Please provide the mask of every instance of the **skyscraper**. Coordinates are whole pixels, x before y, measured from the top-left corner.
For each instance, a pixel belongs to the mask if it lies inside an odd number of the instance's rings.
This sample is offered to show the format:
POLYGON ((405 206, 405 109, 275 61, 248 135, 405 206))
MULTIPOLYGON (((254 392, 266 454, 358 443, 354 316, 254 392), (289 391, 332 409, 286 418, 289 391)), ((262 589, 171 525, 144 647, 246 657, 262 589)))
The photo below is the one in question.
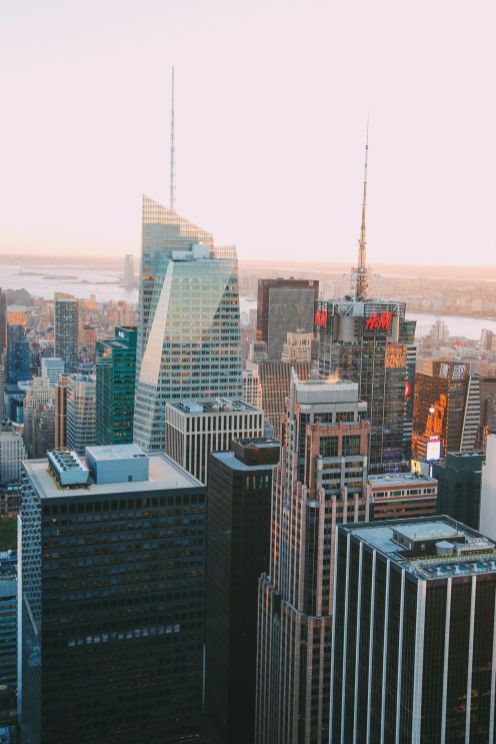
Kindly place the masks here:
POLYGON ((425 517, 398 521, 340 525, 337 532, 336 570, 331 689, 331 722, 330 741, 334 744, 354 742, 406 742, 413 744, 432 742, 494 742, 494 681, 496 638, 495 607, 496 585, 496 545, 477 532, 447 517, 425 517))
POLYGON ((30 379, 30 368, 29 343, 26 332, 27 326, 27 312, 25 306, 12 306, 7 306, 7 323, 6 327, 7 339, 6 376, 6 382, 13 384, 30 379))
POLYGON ((96 347, 96 440, 98 445, 111 444, 124 444, 133 442, 133 425, 136 367, 136 343, 137 331, 135 327, 126 327, 116 326, 115 331, 115 338, 97 342, 96 347))
POLYGON ((413 429, 412 450, 415 457, 425 457, 428 442, 432 436, 438 437, 441 444, 440 458, 444 458, 447 452, 457 452, 461 450, 462 438, 469 381, 470 365, 451 361, 434 361, 416 373, 413 418, 413 429))
POLYGON ((486 453, 482 451, 474 451, 472 452, 448 452, 444 460, 433 463, 432 468, 433 477, 437 479, 438 485, 437 513, 442 515, 446 515, 474 529, 479 529, 480 524, 485 529, 484 524, 480 522, 481 488, 481 475, 486 453))
POLYGON ((126 254, 124 261, 124 274, 123 278, 124 280, 124 284, 126 288, 133 288, 135 283, 134 272, 134 256, 131 254, 126 254))
POLYGON ((319 371, 324 380, 335 376, 358 383, 360 398, 367 402, 368 415, 371 425, 370 450, 370 470, 377 472, 395 468, 404 461, 403 448, 405 426, 407 381, 407 350, 413 339, 414 323, 405 321, 405 303, 376 300, 356 301, 346 300, 320 302, 315 313, 315 326, 320 338, 319 355, 319 371))
POLYGON ((66 402, 66 443, 68 448, 77 452, 80 456, 84 455, 86 447, 95 445, 96 441, 96 381, 94 376, 90 375, 75 374, 69 376, 67 381, 66 402))
POLYGON ((216 399, 176 400, 168 403, 166 413, 166 453, 204 484, 207 484, 209 459, 211 452, 229 450, 234 439, 253 437, 261 437, 263 433, 263 411, 257 409, 241 400, 218 398, 216 399))
POLYGON ((79 307, 77 298, 65 293, 60 292, 56 292, 54 298, 54 316, 55 324, 54 328, 55 338, 55 356, 61 358, 64 362, 66 374, 72 373, 77 369, 78 361, 78 340, 79 318, 79 307))
POLYGON ((199 742, 203 667, 204 563, 205 496, 202 485, 167 457, 158 455, 149 458, 134 445, 89 448, 86 461, 66 452, 50 452, 47 459, 24 462, 21 526, 21 570, 22 686, 20 690, 20 716, 23 742, 30 744, 94 741, 107 742, 146 742, 151 744, 199 742))
POLYGON ((0 286, 0 362, 2 357, 3 352, 6 347, 6 296, 0 286))
POLYGON ((212 453, 210 457, 207 499, 206 661, 205 704, 210 735, 214 744, 254 744, 257 627, 257 589, 259 576, 269 570, 272 471, 279 459, 279 442, 262 438, 234 440, 230 451, 212 453))
POLYGON ((165 446, 165 402, 170 399, 217 397, 242 398, 238 272, 235 248, 214 248, 213 239, 209 234, 180 217, 174 212, 144 196, 137 358, 138 373, 137 378, 134 423, 134 440, 147 451, 163 450, 165 446))
POLYGON ((286 744, 295 740, 300 744, 328 744, 330 660, 336 523, 369 518, 366 509, 367 469, 370 423, 365 420, 366 403, 359 400, 357 383, 313 381, 300 382, 293 378, 280 463, 274 472, 269 573, 261 576, 259 584, 258 611, 256 713, 255 744, 286 744))
POLYGON ((319 280, 301 279, 278 279, 260 279, 258 285, 257 316, 257 338, 267 343, 268 360, 277 362, 281 361, 288 332, 313 333, 313 319, 315 304, 319 296, 319 280))
POLYGON ((48 378, 50 387, 55 387, 59 380, 60 376, 64 374, 65 365, 62 359, 55 357, 44 357, 41 361, 41 376, 48 378))

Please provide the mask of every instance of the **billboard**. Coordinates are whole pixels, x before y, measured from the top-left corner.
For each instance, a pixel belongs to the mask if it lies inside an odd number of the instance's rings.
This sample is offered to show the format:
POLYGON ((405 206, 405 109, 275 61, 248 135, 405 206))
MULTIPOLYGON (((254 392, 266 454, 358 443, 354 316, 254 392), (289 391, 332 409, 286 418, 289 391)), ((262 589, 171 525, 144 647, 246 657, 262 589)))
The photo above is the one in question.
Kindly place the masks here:
POLYGON ((440 437, 436 436, 432 436, 427 440, 426 449, 426 460, 429 461, 439 460, 441 457, 441 444, 440 437))

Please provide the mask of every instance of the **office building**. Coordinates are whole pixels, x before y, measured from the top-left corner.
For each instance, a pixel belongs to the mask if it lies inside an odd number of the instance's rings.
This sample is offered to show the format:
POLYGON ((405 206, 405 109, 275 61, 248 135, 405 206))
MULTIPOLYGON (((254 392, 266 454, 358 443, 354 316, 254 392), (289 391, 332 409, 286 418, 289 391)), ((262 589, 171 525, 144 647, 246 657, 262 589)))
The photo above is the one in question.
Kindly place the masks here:
POLYGON ((212 236, 180 217, 174 212, 145 197, 143 204, 143 224, 137 353, 137 375, 134 423, 134 441, 148 451, 165 450, 165 404, 171 399, 217 397, 242 398, 238 272, 235 248, 214 248, 212 236))
POLYGON ((96 440, 98 444, 124 444, 133 442, 133 425, 136 367, 136 343, 137 331, 135 327, 116 326, 115 331, 115 338, 97 342, 96 351, 96 440))
POLYGON ((5 484, 19 481, 21 472, 21 462, 27 455, 21 431, 20 431, 10 424, 2 424, 0 427, 0 484, 5 484))
POLYGON ((494 742, 494 706, 496 554, 495 544, 477 532, 447 517, 440 516, 377 523, 340 525, 338 529, 331 687, 331 728, 329 741, 338 744, 353 742, 408 742, 412 744, 431 742, 494 742))
POLYGON ((287 400, 289 396, 292 370, 294 369, 299 379, 303 381, 309 378, 312 365, 308 362, 276 362, 263 360, 255 361, 249 359, 246 363, 246 369, 251 372, 258 380, 260 395, 260 403, 266 419, 274 433, 278 436, 281 424, 285 420, 287 400))
POLYGON ((17 686, 17 556, 14 551, 0 551, 0 685, 6 685, 15 691, 17 686))
POLYGON ((413 421, 412 453, 415 457, 426 458, 428 444, 432 437, 439 438, 440 444, 440 459, 444 458, 447 452, 459 452, 461 448, 466 403, 470 377, 470 364, 447 361, 433 361, 429 369, 424 366, 424 371, 416 373, 413 421))
POLYGON ((437 481, 433 478, 419 474, 399 472, 380 475, 370 475, 368 479, 369 519, 373 521, 421 517, 437 514, 437 496, 438 486, 437 481))
POLYGON ((417 362, 417 348, 415 340, 416 321, 405 320, 403 327, 403 336, 407 347, 406 356, 405 406, 405 413, 403 435, 403 455, 406 460, 410 460, 412 452, 413 416, 413 411, 415 384, 415 378, 417 362))
POLYGON ((474 529, 479 529, 479 525, 485 530, 485 525, 480 520, 481 486, 481 474, 486 455, 484 451, 476 451, 472 452, 448 452, 444 461, 432 463, 432 475, 438 482, 438 491, 437 508, 438 514, 446 515, 474 529))
MULTIPOLYGON (((33 458, 44 456, 47 450, 54 448, 54 432, 53 428, 55 396, 55 388, 50 387, 48 377, 34 377, 27 388, 24 403, 24 425, 23 436, 28 457, 33 458), (48 410, 52 410, 51 419, 52 423, 51 430, 51 437, 46 441, 40 435, 43 431, 43 426, 39 427, 42 421, 47 425, 50 417, 48 410)), ((50 435, 48 427, 45 434, 50 435)))
POLYGON ((0 424, 5 418, 5 404, 4 400, 5 386, 5 370, 4 366, 0 364, 0 424))
POLYGON ((6 347, 6 330, 7 308, 6 295, 0 287, 0 360, 1 362, 2 354, 6 347))
POLYGON ((405 303, 374 300, 355 301, 345 300, 319 302, 315 315, 315 326, 319 339, 319 371, 323 379, 335 377, 356 382, 359 387, 359 396, 366 402, 371 428, 369 463, 371 472, 380 473, 389 470, 396 470, 405 463, 403 449, 407 409, 405 395, 408 370, 407 361, 408 347, 412 345, 415 331, 415 323, 405 321, 405 303))
POLYGON ((208 467, 210 452, 229 450, 233 439, 263 436, 263 411, 257 409, 241 400, 222 398, 214 399, 180 400, 168 402, 166 412, 166 453, 205 485, 208 479, 208 467))
POLYGON ((59 380, 60 376, 64 374, 64 362, 61 358, 53 357, 43 357, 41 360, 41 376, 48 378, 50 387, 55 387, 59 380))
POLYGON ((56 450, 60 450, 66 448, 67 418, 67 386, 69 377, 63 374, 59 379, 55 389, 55 409, 54 432, 54 446, 56 450))
POLYGON ((243 400, 247 403, 257 408, 261 408, 262 398, 260 383, 256 369, 251 368, 243 370, 242 374, 243 394, 243 400))
POLYGON ((79 304, 77 298, 65 293, 60 292, 56 292, 54 298, 54 325, 55 347, 55 357, 63 359, 64 365, 64 370, 66 374, 75 372, 79 364, 78 345, 79 315, 79 304))
POLYGON ((312 362, 312 351, 314 348, 314 332, 308 333, 298 331, 296 332, 288 332, 286 340, 284 343, 281 357, 281 361, 293 363, 296 362, 312 362))
POLYGON ((255 744, 285 744, 294 740, 302 744, 329 744, 329 692, 335 544, 336 524, 369 518, 366 509, 367 474, 370 422, 366 420, 366 403, 358 398, 358 384, 348 382, 298 381, 295 374, 292 381, 280 463, 273 475, 270 561, 269 572, 262 574, 259 583, 258 608, 256 711, 255 744))
POLYGON ((487 442, 486 460, 482 468, 481 491, 480 524, 491 539, 496 539, 496 435, 493 434, 488 437, 487 442))
POLYGON ((131 254, 126 254, 124 260, 124 269, 123 276, 124 286, 129 289, 131 289, 135 286, 134 267, 134 256, 131 254))
POLYGON ((206 591, 206 670, 205 703, 210 737, 215 744, 254 744, 256 652, 257 646, 257 596, 259 575, 268 572, 270 541, 272 471, 279 460, 279 442, 262 438, 233 440, 232 450, 210 454, 207 499, 207 568, 206 591))
POLYGON ((95 445, 96 441, 96 381, 93 375, 74 374, 68 377, 66 389, 66 445, 71 450, 75 450, 80 456, 84 455, 86 447, 95 445))
POLYGON ((290 279, 276 278, 278 279, 260 279, 258 283, 257 318, 257 339, 266 342, 269 361, 281 362, 284 346, 287 341, 288 332, 297 332, 313 334, 313 324, 314 308, 319 296, 319 284, 318 280, 288 278, 290 279))
POLYGON ((23 306, 12 305, 7 307, 6 322, 6 343, 7 347, 6 360, 6 382, 14 385, 21 381, 25 381, 30 379, 30 364, 29 341, 27 335, 27 309, 23 306))
POLYGON ((201 741, 199 735, 202 694, 204 618, 204 563, 205 497, 202 485, 165 455, 147 456, 134 445, 89 448, 87 461, 69 452, 50 452, 47 459, 24 462, 22 514, 20 518, 21 552, 21 685, 19 693, 22 741, 30 744, 96 741, 142 742, 176 744, 201 741))

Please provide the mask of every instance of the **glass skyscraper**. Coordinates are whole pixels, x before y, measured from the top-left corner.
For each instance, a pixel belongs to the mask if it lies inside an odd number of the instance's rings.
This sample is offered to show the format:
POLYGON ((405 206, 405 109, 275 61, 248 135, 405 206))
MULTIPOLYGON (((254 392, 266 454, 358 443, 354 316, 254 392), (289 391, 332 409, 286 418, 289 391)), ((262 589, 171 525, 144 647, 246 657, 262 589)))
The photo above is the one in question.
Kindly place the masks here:
POLYGON ((238 269, 235 248, 214 248, 212 236, 150 199, 144 196, 137 357, 137 371, 134 425, 134 441, 148 451, 165 449, 165 402, 170 399, 217 397, 242 398, 238 269))
POLYGON ((65 368, 65 373, 67 374, 75 371, 78 363, 78 334, 79 314, 78 299, 69 294, 56 292, 54 297, 55 343, 55 356, 64 360, 65 368))
POLYGON ((137 331, 135 327, 126 327, 116 326, 114 339, 103 340, 96 343, 96 440, 98 445, 115 444, 124 444, 133 442, 133 423, 136 365, 136 343, 137 331))

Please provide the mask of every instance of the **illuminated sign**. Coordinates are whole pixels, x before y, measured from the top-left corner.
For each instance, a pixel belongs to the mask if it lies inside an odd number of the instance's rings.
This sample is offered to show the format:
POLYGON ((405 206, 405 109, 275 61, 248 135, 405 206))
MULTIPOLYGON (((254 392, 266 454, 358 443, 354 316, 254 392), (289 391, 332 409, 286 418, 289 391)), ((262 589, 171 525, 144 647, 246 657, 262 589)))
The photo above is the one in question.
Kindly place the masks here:
POLYGON ((328 314, 326 309, 317 309, 315 313, 314 320, 314 324, 316 328, 325 328, 327 325, 327 320, 328 314))
POLYGON ((441 442, 439 437, 429 437, 429 438, 426 444, 426 460, 429 461, 439 460, 441 457, 441 442))
POLYGON ((393 316, 393 311, 385 312, 377 312, 371 313, 367 319, 365 325, 366 330, 389 330, 390 328, 393 316))
POLYGON ((405 384, 405 394, 404 392, 405 398, 410 398, 411 394, 411 383, 408 381, 406 381, 405 384))

